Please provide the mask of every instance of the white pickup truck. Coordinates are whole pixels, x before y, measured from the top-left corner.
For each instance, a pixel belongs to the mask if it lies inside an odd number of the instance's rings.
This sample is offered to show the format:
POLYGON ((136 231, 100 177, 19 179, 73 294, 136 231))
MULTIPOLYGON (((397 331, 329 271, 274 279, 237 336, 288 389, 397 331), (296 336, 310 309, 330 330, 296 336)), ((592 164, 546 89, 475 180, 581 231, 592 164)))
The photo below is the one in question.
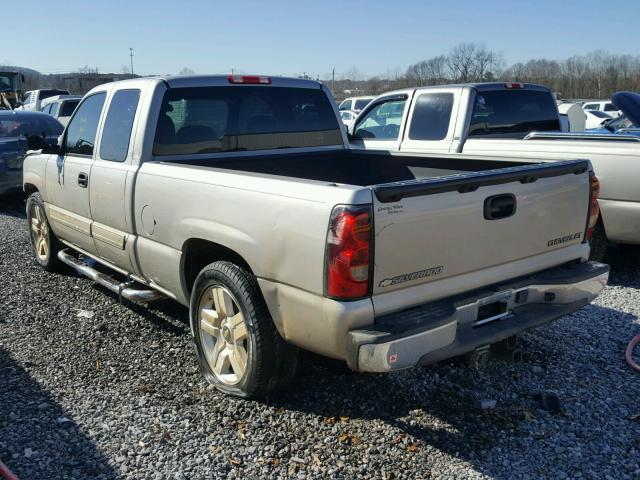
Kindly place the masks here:
MULTIPOLYGON (((560 120, 555 99, 549 89, 538 85, 518 83, 481 83, 413 88, 383 94, 369 104, 350 127, 350 145, 356 149, 380 149, 411 154, 444 153, 504 157, 510 164, 515 157, 537 158, 544 161, 578 158, 589 159, 601 183, 600 199, 601 217, 594 236, 594 258, 602 258, 607 240, 617 243, 640 243, 640 190, 637 183, 640 176, 640 137, 631 136, 560 133, 560 120)), ((451 159, 450 167, 456 169, 456 159, 451 159)))
POLYGON ((501 161, 459 158, 453 167, 449 157, 350 151, 336 108, 326 87, 314 81, 257 76, 134 79, 96 87, 83 98, 55 148, 47 146, 39 136, 28 137, 32 152, 24 162, 24 190, 29 193, 27 212, 35 258, 48 271, 68 265, 126 299, 146 301, 166 296, 188 306, 198 361, 205 378, 227 393, 244 397, 262 395, 293 380, 298 347, 345 361, 355 371, 384 372, 421 365, 480 349, 574 311, 589 303, 606 285, 609 266, 588 261, 587 233, 597 215, 597 182, 586 159, 548 164, 519 160, 511 166, 501 161), (93 256, 100 268, 82 260, 93 256))

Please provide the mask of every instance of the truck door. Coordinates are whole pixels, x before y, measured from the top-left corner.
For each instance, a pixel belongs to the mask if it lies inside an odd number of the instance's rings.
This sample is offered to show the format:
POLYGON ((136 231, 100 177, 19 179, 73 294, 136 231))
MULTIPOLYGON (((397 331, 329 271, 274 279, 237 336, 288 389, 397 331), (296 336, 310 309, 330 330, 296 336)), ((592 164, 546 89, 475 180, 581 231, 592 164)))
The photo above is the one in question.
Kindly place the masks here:
POLYGON ((91 219, 89 197, 90 174, 94 157, 94 145, 106 95, 106 92, 99 92, 85 98, 77 108, 63 136, 60 155, 49 159, 46 172, 47 192, 47 213, 54 232, 61 238, 90 253, 95 253, 95 248, 91 233, 91 219))
POLYGON ((354 149, 372 149, 398 151, 406 117, 405 113, 409 102, 409 94, 403 93, 380 98, 367 105, 357 119, 350 136, 350 146, 354 149))
POLYGON ((460 89, 430 88, 426 90, 417 90, 409 112, 407 126, 405 130, 405 134, 400 147, 401 151, 411 153, 429 152, 438 153, 449 153, 454 137, 454 133, 460 102, 460 89))
POLYGON ((140 96, 140 89, 122 89, 115 91, 110 100, 98 143, 98 149, 91 173, 90 203, 93 222, 92 233, 98 255, 130 273, 134 271, 130 255, 133 248, 133 220, 127 205, 131 205, 132 200, 128 194, 127 182, 133 182, 136 165, 132 163, 132 153, 134 140, 132 133, 140 96))

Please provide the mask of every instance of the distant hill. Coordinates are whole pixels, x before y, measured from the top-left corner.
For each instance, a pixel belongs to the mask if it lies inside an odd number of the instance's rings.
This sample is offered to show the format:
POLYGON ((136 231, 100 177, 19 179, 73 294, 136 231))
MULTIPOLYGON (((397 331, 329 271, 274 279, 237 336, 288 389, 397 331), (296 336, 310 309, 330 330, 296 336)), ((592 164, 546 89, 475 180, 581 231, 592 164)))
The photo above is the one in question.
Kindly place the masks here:
POLYGON ((17 71, 25 75, 26 76, 31 76, 35 77, 41 75, 41 73, 36 70, 24 67, 8 65, 0 65, 0 71, 17 71))
POLYGON ((81 68, 75 72, 51 74, 43 74, 36 70, 24 67, 7 65, 0 65, 0 71, 16 71, 21 73, 26 77, 21 90, 26 91, 41 88, 57 88, 69 90, 73 94, 83 95, 92 88, 101 84, 118 80, 139 77, 137 75, 110 73, 99 74, 97 69, 91 69, 88 67, 81 68))

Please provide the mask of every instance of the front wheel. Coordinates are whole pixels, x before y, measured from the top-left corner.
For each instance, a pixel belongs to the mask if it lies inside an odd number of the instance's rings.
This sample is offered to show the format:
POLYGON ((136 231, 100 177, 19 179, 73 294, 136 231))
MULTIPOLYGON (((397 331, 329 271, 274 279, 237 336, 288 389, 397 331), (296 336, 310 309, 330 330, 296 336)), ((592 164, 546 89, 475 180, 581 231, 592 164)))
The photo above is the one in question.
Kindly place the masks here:
POLYGON ((199 274, 194 284, 190 305, 190 321, 200 368, 206 380, 224 393, 245 398, 262 396, 289 383, 294 377, 297 364, 297 350, 282 339, 276 329, 254 277, 244 269, 230 262, 218 261, 207 266, 199 274))
POLYGON ((64 264, 58 259, 57 255, 61 248, 61 244, 51 229, 46 214, 43 201, 40 193, 37 192, 30 195, 27 200, 26 207, 27 218, 30 231, 30 237, 36 260, 46 271, 58 271, 62 269, 64 264))

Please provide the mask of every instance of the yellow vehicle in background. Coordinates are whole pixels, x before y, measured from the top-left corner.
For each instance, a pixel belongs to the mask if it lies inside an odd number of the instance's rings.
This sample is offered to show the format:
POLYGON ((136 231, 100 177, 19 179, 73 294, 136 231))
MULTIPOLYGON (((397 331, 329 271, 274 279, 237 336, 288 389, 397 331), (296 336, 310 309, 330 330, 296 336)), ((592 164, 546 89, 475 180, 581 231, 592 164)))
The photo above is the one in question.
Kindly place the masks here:
POLYGON ((13 110, 18 104, 22 96, 22 85, 25 80, 23 74, 13 71, 6 72, 0 71, 0 110, 5 109, 13 110))

